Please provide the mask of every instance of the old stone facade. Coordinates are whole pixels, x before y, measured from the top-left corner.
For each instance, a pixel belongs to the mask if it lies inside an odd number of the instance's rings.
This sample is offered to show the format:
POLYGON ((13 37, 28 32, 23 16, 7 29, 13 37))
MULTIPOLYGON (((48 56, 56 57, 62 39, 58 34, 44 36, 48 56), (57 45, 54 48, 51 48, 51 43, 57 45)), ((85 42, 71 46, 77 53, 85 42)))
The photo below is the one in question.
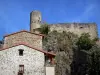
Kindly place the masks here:
POLYGON ((24 45, 19 45, 17 46, 16 46, 6 49, 0 51, 0 75, 18 75, 18 73, 20 69, 19 65, 24 65, 24 75, 44 75, 45 73, 44 62, 45 58, 44 57, 44 53, 31 48, 24 45), (23 51, 23 56, 20 56, 19 53, 19 49, 22 49, 23 51))
POLYGON ((18 32, 8 35, 5 36, 4 43, 4 49, 6 47, 10 47, 16 44, 20 43, 24 43, 29 44, 29 45, 34 47, 37 48, 42 49, 42 35, 43 37, 42 33, 40 36, 38 33, 38 35, 34 33, 31 33, 28 31, 23 30, 23 31, 18 32))
MULTIPOLYGON (((52 62, 55 56, 56 55, 50 52, 45 51, 41 49, 35 48, 31 45, 23 43, 19 43, 15 44, 9 47, 7 47, 0 49, 0 75, 49 75, 45 73, 48 73, 48 69, 47 71, 48 66, 46 66, 46 61, 48 61, 44 59, 47 59, 44 57, 48 57, 48 60, 52 59, 49 63, 49 64, 52 64, 52 62)), ((54 67, 53 66, 50 68, 54 69, 54 67)), ((53 73, 50 75, 54 75, 54 70, 53 73)))

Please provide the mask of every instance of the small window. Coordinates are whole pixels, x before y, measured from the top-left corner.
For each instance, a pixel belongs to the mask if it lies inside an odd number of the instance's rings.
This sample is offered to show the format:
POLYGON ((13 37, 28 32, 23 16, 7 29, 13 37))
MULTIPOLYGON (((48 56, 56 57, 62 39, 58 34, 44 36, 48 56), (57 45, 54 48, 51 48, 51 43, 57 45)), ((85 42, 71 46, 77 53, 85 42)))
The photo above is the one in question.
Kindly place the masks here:
POLYGON ((33 32, 35 32, 35 29, 33 29, 33 32))
POLYGON ((39 19, 40 21, 40 16, 39 19))
POLYGON ((66 25, 67 28, 70 28, 70 25, 66 25))
POLYGON ((19 49, 19 55, 22 56, 23 56, 23 52, 24 50, 23 49, 19 49))
POLYGON ((40 22, 40 20, 37 21, 40 22))
POLYGON ((20 73, 24 73, 24 65, 19 65, 19 71, 20 73))
POLYGON ((22 72, 18 72, 18 75, 23 75, 23 73, 22 72))
POLYGON ((80 27, 80 29, 83 29, 85 27, 80 27))

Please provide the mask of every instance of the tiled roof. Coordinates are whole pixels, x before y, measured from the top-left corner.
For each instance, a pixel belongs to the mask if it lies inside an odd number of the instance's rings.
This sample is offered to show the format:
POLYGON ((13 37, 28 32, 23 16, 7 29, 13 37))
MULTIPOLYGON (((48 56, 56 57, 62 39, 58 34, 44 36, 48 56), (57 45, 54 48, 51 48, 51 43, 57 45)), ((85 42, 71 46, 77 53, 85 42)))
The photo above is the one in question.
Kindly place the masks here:
POLYGON ((41 49, 38 49, 28 45, 29 44, 23 43, 18 43, 18 44, 11 46, 13 47, 8 47, 0 49, 0 51, 8 49, 14 47, 21 45, 23 45, 36 50, 41 52, 47 55, 55 56, 56 54, 49 52, 46 51, 41 49))
POLYGON ((5 37, 9 37, 7 36, 13 35, 18 33, 25 32, 32 34, 38 35, 41 36, 45 36, 43 34, 39 34, 33 33, 30 32, 25 30, 21 30, 21 31, 10 34, 3 36, 5 37))

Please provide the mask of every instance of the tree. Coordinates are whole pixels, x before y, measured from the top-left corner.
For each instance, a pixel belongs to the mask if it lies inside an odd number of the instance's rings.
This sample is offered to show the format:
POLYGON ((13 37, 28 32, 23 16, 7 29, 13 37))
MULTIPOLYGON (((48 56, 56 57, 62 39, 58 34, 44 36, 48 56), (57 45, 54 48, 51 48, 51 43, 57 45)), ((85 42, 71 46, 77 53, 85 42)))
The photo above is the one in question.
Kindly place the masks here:
POLYGON ((38 30, 42 33, 40 34, 44 34, 47 35, 50 30, 50 26, 49 28, 48 24, 44 23, 46 24, 41 25, 40 29, 38 30))
POLYGON ((95 42, 94 41, 90 39, 90 35, 87 33, 83 33, 79 38, 77 43, 79 50, 87 50, 91 49, 95 42))
POLYGON ((90 35, 87 33, 83 33, 78 39, 78 36, 70 32, 66 32, 64 31, 61 33, 60 33, 56 31, 51 31, 53 32, 49 32, 47 36, 45 36, 45 39, 43 41, 44 44, 43 45, 45 50, 51 50, 55 52, 56 54, 56 59, 55 57, 56 62, 55 73, 57 75, 87 75, 85 74, 90 75, 99 75, 100 73, 100 47, 96 45, 95 41, 97 41, 97 39, 90 39, 90 35))
POLYGON ((91 75, 99 75, 100 73, 100 47, 96 45, 95 46, 94 45, 90 51, 91 53, 90 57, 90 61, 88 63, 88 74, 91 75))
POLYGON ((55 59, 57 63, 56 64, 56 68, 55 66, 56 70, 56 75, 67 75, 65 74, 70 75, 71 69, 70 70, 70 65, 73 59, 72 56, 73 58, 73 47, 75 46, 77 38, 77 35, 74 34, 70 32, 66 32, 64 31, 61 33, 60 33, 56 31, 51 31, 53 32, 49 32, 47 36, 43 37, 45 38, 43 41, 44 49, 47 50, 51 50, 55 52, 56 54, 56 58, 55 59))

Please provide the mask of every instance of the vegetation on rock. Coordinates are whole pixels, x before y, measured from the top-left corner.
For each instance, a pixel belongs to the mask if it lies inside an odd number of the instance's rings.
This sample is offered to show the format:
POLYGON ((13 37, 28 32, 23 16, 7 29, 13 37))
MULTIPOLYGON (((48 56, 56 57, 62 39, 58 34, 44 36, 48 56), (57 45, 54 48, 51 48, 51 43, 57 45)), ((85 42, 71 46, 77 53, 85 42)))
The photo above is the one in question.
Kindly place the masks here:
POLYGON ((80 50, 85 49, 83 50, 88 50, 92 48, 92 47, 95 43, 95 41, 90 39, 90 35, 87 33, 83 33, 79 38, 77 42, 77 44, 80 50))
POLYGON ((42 33, 46 34, 46 35, 43 40, 43 46, 44 50, 53 51, 56 53, 56 65, 55 69, 56 71, 56 75, 99 75, 100 73, 100 48, 96 43, 96 42, 98 39, 96 38, 92 40, 91 38, 90 40, 90 35, 88 33, 84 33, 79 37, 76 35, 70 32, 66 32, 64 31, 61 33, 60 33, 56 31, 49 32, 49 29, 47 25, 46 28, 43 27, 42 33))
POLYGON ((38 30, 42 33, 40 34, 44 34, 47 35, 50 30, 49 26, 47 25, 49 24, 44 23, 46 24, 41 25, 40 29, 38 30))

